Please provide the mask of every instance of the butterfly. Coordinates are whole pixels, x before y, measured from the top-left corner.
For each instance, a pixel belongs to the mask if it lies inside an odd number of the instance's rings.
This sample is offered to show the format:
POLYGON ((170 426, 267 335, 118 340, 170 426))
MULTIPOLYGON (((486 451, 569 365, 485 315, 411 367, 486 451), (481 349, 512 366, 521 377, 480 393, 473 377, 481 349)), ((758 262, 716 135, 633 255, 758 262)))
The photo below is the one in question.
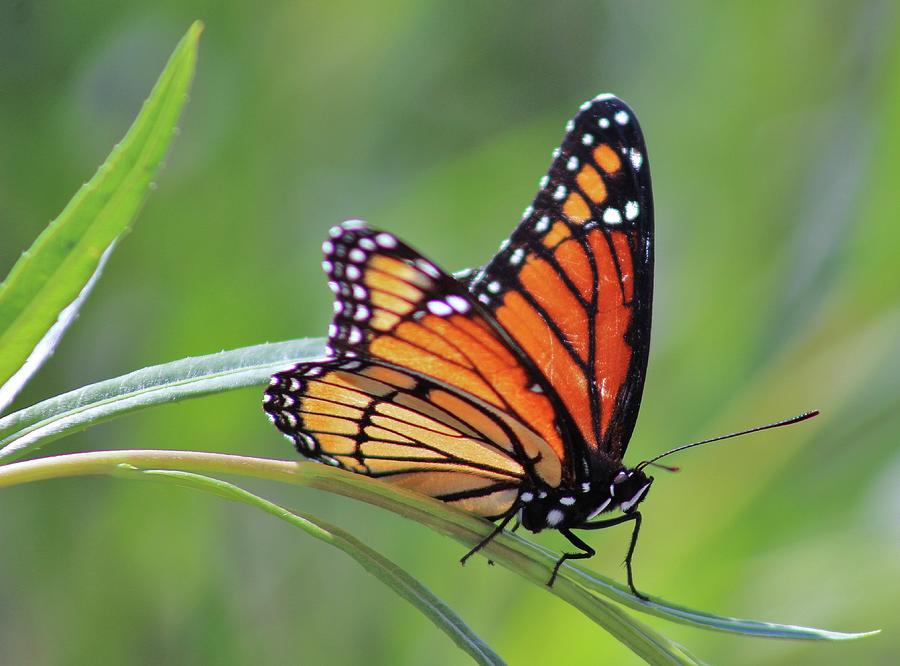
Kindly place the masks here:
POLYGON ((498 253, 482 269, 454 277, 391 234, 353 219, 331 229, 323 247, 323 268, 334 296, 334 317, 328 332, 327 358, 297 364, 273 376, 264 397, 264 409, 275 425, 307 458, 412 489, 497 522, 493 532, 462 558, 463 563, 514 520, 532 532, 556 528, 577 550, 559 557, 547 584, 552 585, 564 561, 592 557, 596 552, 573 531, 601 529, 630 522, 633 526, 625 562, 629 589, 642 599, 633 581, 632 561, 642 521, 641 506, 654 480, 643 469, 679 448, 630 468, 622 462, 638 415, 649 353, 653 283, 653 204, 645 143, 635 114, 622 100, 605 94, 581 105, 522 219, 498 253))

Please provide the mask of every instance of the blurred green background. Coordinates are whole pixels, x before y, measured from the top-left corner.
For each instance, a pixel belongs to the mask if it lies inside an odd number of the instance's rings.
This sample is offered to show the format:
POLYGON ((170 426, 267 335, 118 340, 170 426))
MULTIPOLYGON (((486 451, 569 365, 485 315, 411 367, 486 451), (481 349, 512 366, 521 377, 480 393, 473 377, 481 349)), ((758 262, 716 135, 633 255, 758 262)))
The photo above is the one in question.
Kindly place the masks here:
MULTIPOLYGON (((0 274, 8 269, 123 135, 176 42, 195 17, 206 21, 197 80, 173 153, 132 234, 122 243, 62 346, 19 400, 18 405, 151 364, 267 341, 325 334, 331 299, 319 267, 320 243, 330 225, 352 216, 393 231, 451 270, 484 262, 512 230, 580 102, 609 90, 635 108, 646 134, 657 200, 657 270, 653 345, 642 412, 628 458, 632 462, 684 442, 819 408, 824 415, 806 424, 682 455, 680 474, 657 473, 636 558, 637 583, 645 591, 709 612, 850 631, 883 628, 883 635, 856 643, 822 644, 752 640, 648 620, 702 658, 726 664, 894 664, 900 656, 900 453, 900 230, 897 201, 900 172, 900 46, 897 5, 891 2, 700 3, 340 2, 144 2, 0 2, 0 274)), ((337 551, 253 510, 164 485, 85 477, 5 490, 0 498, 0 662, 11 664, 252 664, 319 663, 458 664, 466 658, 422 616, 337 551)), ((498 567, 458 566, 461 546, 375 508, 308 490, 252 483, 253 490, 342 525, 422 579, 511 663, 635 663, 635 657, 573 609, 498 567)), ((142 412, 54 444, 48 453, 106 448, 188 448, 290 458, 292 454, 261 413, 259 390, 249 390, 142 412)), ((621 579, 628 529, 591 534, 595 569, 621 579)), ((541 534, 540 542, 561 548, 558 535, 541 534)))

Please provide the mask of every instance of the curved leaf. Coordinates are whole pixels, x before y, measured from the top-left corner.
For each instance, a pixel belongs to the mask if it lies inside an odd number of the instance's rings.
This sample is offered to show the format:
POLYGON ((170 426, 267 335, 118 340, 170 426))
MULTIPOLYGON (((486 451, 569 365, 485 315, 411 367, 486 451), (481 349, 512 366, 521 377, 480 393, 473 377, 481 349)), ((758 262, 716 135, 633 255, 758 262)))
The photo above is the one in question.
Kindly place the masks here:
POLYGON ((35 346, 24 362, 19 368, 0 388, 0 414, 11 404, 19 392, 55 350, 69 326, 73 323, 77 317, 81 307, 86 300, 103 271, 107 260, 116 244, 115 239, 103 253, 94 272, 72 303, 65 307, 43 337, 35 346))
POLYGON ((129 412, 158 404, 198 397, 222 391, 266 383, 272 374, 293 362, 320 357, 324 354, 324 341, 320 339, 308 339, 288 342, 265 344, 199 357, 191 357, 170 363, 149 367, 112 379, 85 386, 49 399, 8 415, 0 420, 0 461, 7 462, 23 457, 45 444, 74 431, 81 430, 129 412))
MULTIPOLYGON (((314 463, 304 463, 189 451, 107 451, 65 455, 16 463, 0 467, 0 488, 44 479, 91 474, 108 474, 133 477, 136 471, 149 470, 191 471, 204 474, 239 474, 326 489, 363 500, 415 519, 471 547, 492 529, 492 524, 438 501, 371 479, 314 463)), ((485 555, 566 600, 651 664, 699 664, 683 648, 643 623, 631 617, 620 608, 594 595, 568 580, 560 578, 552 590, 545 585, 549 572, 548 566, 536 559, 514 539, 502 538, 491 542, 485 549, 485 555)))
POLYGON ((105 251, 127 230, 151 188, 151 184, 169 147, 193 77, 202 25, 196 21, 179 43, 131 127, 90 181, 83 185, 59 215, 38 237, 28 251, 24 252, 0 287, 0 384, 5 384, 22 366, 58 319, 63 310, 74 303, 97 270, 105 251))
POLYGON ((488 666, 499 666, 505 663, 488 645, 478 637, 454 611, 420 582, 395 564, 348 533, 328 523, 307 515, 296 513, 225 481, 187 472, 163 470, 135 470, 136 474, 148 476, 217 495, 226 499, 246 504, 260 509, 303 530, 308 534, 345 552, 366 570, 415 607, 466 652, 478 663, 488 666))
MULTIPOLYGON (((313 487, 364 501, 417 521, 470 547, 489 534, 493 524, 439 501, 380 481, 316 463, 276 460, 187 451, 143 451, 111 451, 73 454, 21 462, 0 467, 0 488, 44 479, 89 474, 110 474, 122 463, 144 469, 188 470, 206 474, 238 474, 313 487)), ((602 594, 633 609, 672 621, 707 629, 761 637, 812 640, 846 640, 864 637, 878 632, 844 633, 812 628, 723 617, 672 605, 658 598, 645 602, 633 596, 622 586, 606 578, 571 565, 562 566, 553 588, 545 585, 558 554, 505 531, 483 548, 484 555, 570 603, 632 648, 650 641, 669 646, 669 651, 683 659, 692 659, 683 649, 647 627, 635 625, 633 619, 595 593, 602 594)))

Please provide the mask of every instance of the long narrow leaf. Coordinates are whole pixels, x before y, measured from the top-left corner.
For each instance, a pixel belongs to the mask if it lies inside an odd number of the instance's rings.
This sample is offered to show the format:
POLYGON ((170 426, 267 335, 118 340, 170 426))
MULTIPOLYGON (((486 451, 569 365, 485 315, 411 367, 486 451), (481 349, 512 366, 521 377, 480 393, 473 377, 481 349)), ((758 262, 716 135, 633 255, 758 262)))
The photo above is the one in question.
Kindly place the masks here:
POLYGON ((193 77, 202 24, 193 24, 176 48, 132 126, 91 180, 81 187, 61 213, 38 237, 29 250, 22 255, 0 287, 0 385, 5 384, 22 366, 65 308, 74 302, 97 270, 100 260, 107 248, 128 229, 145 199, 170 144, 193 77))
POLYGON ((273 373, 294 362, 319 357, 324 353, 324 342, 320 338, 287 342, 266 344, 199 357, 189 358, 140 370, 112 379, 85 386, 41 402, 0 419, 0 462, 9 462, 23 457, 47 443, 74 431, 81 430, 129 412, 158 404, 198 397, 225 390, 265 384, 273 373))
MULTIPOLYGON (((0 467, 0 488, 38 480, 88 474, 107 474, 131 476, 141 470, 191 471, 206 474, 232 473, 290 482, 320 488, 328 487, 336 480, 346 482, 340 494, 363 499, 406 516, 416 517, 429 526, 470 546, 479 541, 491 527, 486 522, 435 500, 376 481, 321 465, 186 451, 112 451, 65 455, 23 462, 0 467), (445 520, 431 513, 435 510, 450 509, 451 520, 445 520)), ((651 664, 693 666, 700 663, 678 645, 610 603, 599 599, 584 589, 566 580, 560 580, 552 590, 556 595, 566 600, 651 664)), ((505 545, 492 542, 485 551, 494 560, 544 588, 549 569, 505 545)))
POLYGON ((30 354, 21 366, 0 388, 0 414, 13 402, 19 392, 55 350, 69 326, 74 322, 82 305, 86 300, 103 271, 106 262, 116 244, 115 239, 103 253, 94 272, 74 300, 60 312, 57 319, 44 336, 35 346, 30 354))
MULTIPOLYGON (((208 474, 235 474, 304 485, 364 501, 417 521, 470 547, 492 531, 490 523, 439 501, 380 481, 319 464, 183 451, 108 451, 66 455, 21 462, 0 467, 0 488, 44 479, 89 474, 107 474, 118 465, 125 464, 142 469, 162 469, 185 470, 208 474)), ((811 628, 722 617, 669 604, 658 598, 647 604, 629 595, 614 593, 624 587, 601 576, 568 566, 562 568, 556 584, 548 589, 545 583, 558 555, 513 534, 503 533, 484 548, 485 555, 573 605, 607 629, 634 632, 615 635, 624 642, 648 640, 640 637, 645 630, 619 626, 609 612, 610 604, 593 593, 598 592, 637 610, 676 622, 724 632, 763 637, 809 640, 844 640, 861 638, 878 632, 846 633, 811 628), (587 576, 593 578, 593 591, 583 587, 587 576)), ((670 652, 688 660, 679 645, 671 644, 670 652)), ((662 645, 670 642, 658 637, 662 645)))
POLYGON ((454 611, 420 582, 388 559, 346 532, 326 522, 307 515, 296 513, 225 481, 187 472, 160 470, 144 470, 137 473, 217 495, 232 501, 243 503, 260 509, 303 530, 308 534, 343 551, 397 594, 409 602, 446 634, 478 663, 488 666, 497 666, 505 663, 485 642, 480 639, 454 611))

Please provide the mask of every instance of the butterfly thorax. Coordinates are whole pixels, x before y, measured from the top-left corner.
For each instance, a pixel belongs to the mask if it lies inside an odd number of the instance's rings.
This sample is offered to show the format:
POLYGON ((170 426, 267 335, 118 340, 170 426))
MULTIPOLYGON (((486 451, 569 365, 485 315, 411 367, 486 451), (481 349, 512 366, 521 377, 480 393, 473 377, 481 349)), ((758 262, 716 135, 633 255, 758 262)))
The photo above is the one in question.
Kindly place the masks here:
POLYGON ((520 517, 523 527, 535 533, 547 528, 559 529, 580 527, 593 520, 600 515, 617 509, 625 513, 632 513, 645 497, 654 477, 647 477, 642 470, 622 468, 613 472, 610 476, 583 483, 578 487, 525 490, 519 495, 520 517))

